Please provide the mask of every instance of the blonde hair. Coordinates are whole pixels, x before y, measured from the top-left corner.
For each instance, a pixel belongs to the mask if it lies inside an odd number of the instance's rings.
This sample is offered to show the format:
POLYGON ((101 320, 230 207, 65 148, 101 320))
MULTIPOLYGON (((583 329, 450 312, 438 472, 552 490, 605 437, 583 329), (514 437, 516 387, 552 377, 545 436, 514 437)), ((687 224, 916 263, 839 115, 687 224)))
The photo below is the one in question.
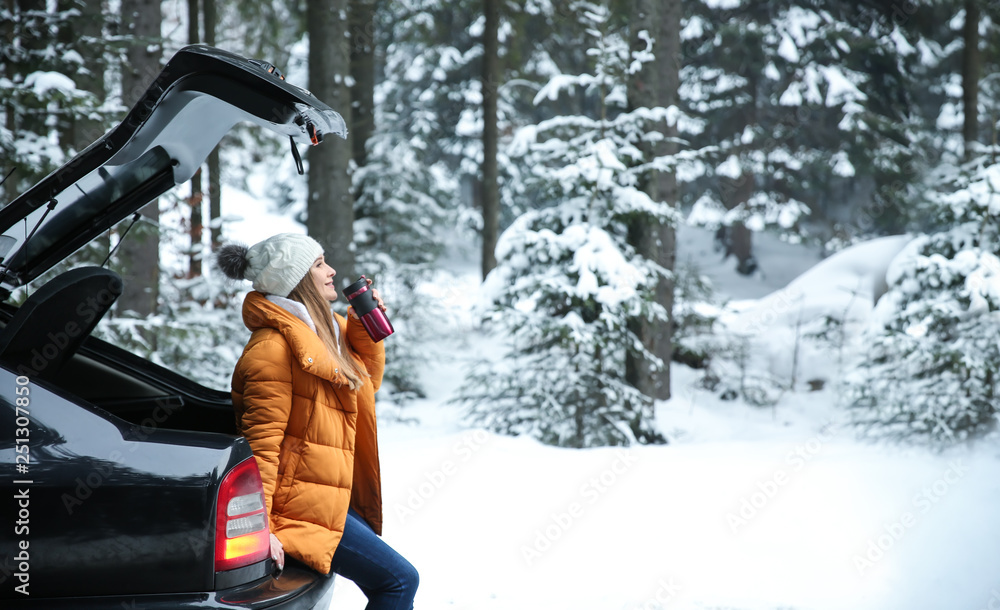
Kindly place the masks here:
POLYGON ((337 368, 348 380, 348 386, 355 391, 364 385, 364 377, 370 376, 360 368, 352 356, 344 334, 335 332, 334 326, 335 322, 331 310, 329 302, 320 294, 314 282, 311 274, 307 273, 303 278, 289 293, 288 298, 302 303, 306 308, 316 327, 316 331, 333 359, 337 368))

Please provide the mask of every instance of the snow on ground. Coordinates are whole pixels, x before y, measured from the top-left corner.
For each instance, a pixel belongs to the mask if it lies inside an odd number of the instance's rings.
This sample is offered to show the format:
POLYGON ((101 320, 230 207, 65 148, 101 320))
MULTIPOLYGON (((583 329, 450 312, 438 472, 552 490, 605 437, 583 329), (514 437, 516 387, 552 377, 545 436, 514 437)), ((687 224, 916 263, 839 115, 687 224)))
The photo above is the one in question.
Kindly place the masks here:
MULTIPOLYGON (((984 609, 1000 605, 1000 524, 993 513, 1000 502, 1000 450, 989 444, 934 454, 922 449, 865 445, 855 440, 837 403, 835 388, 785 393, 775 408, 755 408, 739 402, 725 402, 695 384, 700 372, 674 366, 674 399, 658 404, 658 422, 674 441, 667 446, 576 450, 548 447, 526 438, 503 437, 464 426, 460 409, 446 402, 461 382, 464 359, 495 349, 495 340, 482 336, 471 321, 470 310, 477 284, 475 264, 463 267, 453 261, 476 258, 470 250, 451 259, 442 303, 452 303, 455 326, 443 328, 424 375, 428 398, 408 407, 421 424, 384 424, 380 428, 386 540, 414 563, 422 575, 416 608, 627 610, 663 608, 748 610, 807 609, 984 609)), ((871 308, 870 295, 848 296, 856 283, 865 284, 906 241, 898 238, 861 245, 825 261, 788 287, 803 293, 800 309, 812 315, 857 306, 854 316, 862 319, 871 308)), ((768 329, 787 328, 804 314, 776 310, 772 296, 730 308, 728 324, 734 326, 766 310, 768 329)), ((366 599, 351 582, 339 579, 331 609, 363 609, 366 599)), ((784 260, 761 257, 771 279, 804 269, 809 257, 800 253, 784 260)), ((734 296, 763 296, 764 288, 749 283, 729 286, 734 296)), ((787 336, 776 339, 776 349, 789 347, 787 336)))
MULTIPOLYGON (((984 608, 1000 582, 1000 546, 1000 528, 992 514, 1000 495, 1000 459, 995 451, 957 451, 943 456, 856 444, 843 426, 828 426, 832 397, 819 392, 770 412, 688 395, 661 405, 660 422, 695 430, 689 438, 664 447, 576 450, 547 447, 525 438, 510 438, 462 428, 458 410, 432 399, 417 407, 419 417, 433 413, 433 425, 382 427, 381 436, 387 541, 417 566, 423 576, 416 607, 485 609, 808 608, 893 609, 984 608)), ((363 595, 343 578, 336 587, 332 609, 364 608, 363 595)), ((456 362, 435 372, 446 394, 460 375, 456 362)))

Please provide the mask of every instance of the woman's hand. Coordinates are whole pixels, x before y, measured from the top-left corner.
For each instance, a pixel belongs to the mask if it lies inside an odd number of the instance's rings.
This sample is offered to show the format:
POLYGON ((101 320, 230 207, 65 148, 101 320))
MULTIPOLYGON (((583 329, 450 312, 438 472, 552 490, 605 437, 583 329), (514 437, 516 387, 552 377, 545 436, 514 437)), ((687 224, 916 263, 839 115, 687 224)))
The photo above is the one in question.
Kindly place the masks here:
POLYGON ((272 559, 276 562, 279 570, 283 570, 284 562, 284 558, 283 545, 273 533, 270 536, 270 551, 272 559))
MULTIPOLYGON (((375 299, 378 305, 379 309, 383 312, 387 312, 387 308, 384 303, 377 289, 372 289, 372 295, 375 299)), ((360 319, 356 313, 353 307, 348 307, 348 315, 356 320, 360 319)), ((369 287, 374 281, 370 278, 366 278, 369 287)))
POLYGON ((377 289, 372 289, 373 296, 377 302, 378 306, 383 312, 388 311, 377 289))

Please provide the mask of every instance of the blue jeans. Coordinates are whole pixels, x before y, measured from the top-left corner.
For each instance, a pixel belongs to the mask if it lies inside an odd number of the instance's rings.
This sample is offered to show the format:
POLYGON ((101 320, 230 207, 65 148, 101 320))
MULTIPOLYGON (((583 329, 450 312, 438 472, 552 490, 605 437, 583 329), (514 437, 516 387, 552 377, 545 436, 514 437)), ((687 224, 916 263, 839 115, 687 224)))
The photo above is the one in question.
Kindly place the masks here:
POLYGON ((354 582, 369 599, 366 610, 413 610, 413 601, 419 580, 417 570, 405 559, 384 542, 353 509, 349 509, 342 538, 336 550, 331 563, 332 571, 354 582))

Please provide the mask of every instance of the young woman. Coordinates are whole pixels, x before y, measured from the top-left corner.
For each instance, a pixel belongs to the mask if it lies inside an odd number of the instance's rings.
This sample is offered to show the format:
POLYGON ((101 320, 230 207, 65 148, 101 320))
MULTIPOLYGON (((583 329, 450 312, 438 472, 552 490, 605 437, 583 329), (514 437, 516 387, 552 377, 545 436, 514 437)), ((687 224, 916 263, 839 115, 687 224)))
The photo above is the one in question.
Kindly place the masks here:
MULTIPOLYGON (((355 582, 369 599, 368 610, 410 610, 419 578, 414 567, 381 540, 382 507, 374 396, 381 383, 385 359, 383 344, 373 342, 350 307, 346 319, 331 312, 330 303, 338 298, 333 279, 337 272, 325 263, 322 247, 313 239, 299 234, 278 234, 251 247, 233 244, 221 247, 217 259, 218 267, 230 278, 252 280, 253 288, 243 303, 243 320, 253 333, 236 366, 231 383, 238 430, 250 444, 260 470, 270 522, 272 557, 282 569, 286 553, 323 574, 335 572, 355 582)), ((373 288, 373 293, 383 311, 386 307, 373 288)))

